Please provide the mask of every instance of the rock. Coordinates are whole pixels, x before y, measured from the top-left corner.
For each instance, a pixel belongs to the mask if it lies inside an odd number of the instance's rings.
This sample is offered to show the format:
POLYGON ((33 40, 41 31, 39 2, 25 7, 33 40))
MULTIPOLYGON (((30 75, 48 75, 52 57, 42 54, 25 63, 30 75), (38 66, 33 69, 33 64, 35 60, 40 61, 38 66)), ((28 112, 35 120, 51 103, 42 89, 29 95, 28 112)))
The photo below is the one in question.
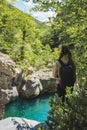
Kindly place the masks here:
POLYGON ((15 74, 15 70, 16 66, 14 62, 12 61, 8 55, 1 53, 0 54, 0 84, 1 88, 5 89, 10 88, 10 87, 12 83, 12 78, 13 78, 15 74))
POLYGON ((17 86, 18 93, 19 92, 20 92, 22 87, 25 83, 26 81, 23 76, 24 70, 22 69, 20 73, 19 71, 13 81, 13 86, 17 86))
POLYGON ((37 70, 33 67, 31 65, 28 69, 27 74, 28 75, 32 74, 37 70))
POLYGON ((12 87, 14 88, 10 90, 9 89, 3 90, 5 89, 1 89, 0 94, 0 119, 2 119, 4 114, 5 104, 6 104, 14 100, 18 97, 18 93, 16 87, 12 87))
POLYGON ((29 79, 27 79, 25 84, 24 85, 21 89, 21 91, 20 95, 25 98, 32 98, 44 93, 56 92, 56 81, 52 76, 52 70, 46 69, 42 69, 32 74, 29 79))
POLYGON ((6 104, 10 102, 15 100, 19 95, 16 87, 13 87, 10 91, 10 89, 3 90, 5 89, 1 89, 2 95, 2 101, 0 99, 0 103, 1 102, 4 104, 6 104))
POLYGON ((13 78, 16 74, 16 70, 15 72, 16 67, 15 63, 11 60, 9 56, 0 52, 0 120, 3 116, 4 108, 5 104, 6 104, 12 101, 13 100, 15 100, 17 98, 18 94, 16 87, 13 88, 12 83, 13 85, 13 78))
POLYGON ((31 79, 26 81, 26 83, 23 87, 21 91, 21 96, 25 98, 33 98, 39 95, 42 89, 43 89, 42 84, 41 84, 39 79, 34 78, 33 80, 33 78, 31 79))
POLYGON ((0 121, 3 117, 4 113, 5 105, 4 105, 0 103, 0 121))
POLYGON ((0 121, 0 130, 37 130, 37 127, 35 127, 41 123, 33 120, 29 120, 24 118, 10 117, 5 119, 4 119, 0 121))
POLYGON ((1 53, 0 54, 0 91, 1 89, 0 93, 2 93, 2 97, 0 101, 1 102, 4 104, 5 104, 15 99, 16 99, 17 96, 18 98, 18 93, 16 87, 13 87, 13 79, 15 75, 16 77, 16 65, 15 64, 8 55, 1 53))

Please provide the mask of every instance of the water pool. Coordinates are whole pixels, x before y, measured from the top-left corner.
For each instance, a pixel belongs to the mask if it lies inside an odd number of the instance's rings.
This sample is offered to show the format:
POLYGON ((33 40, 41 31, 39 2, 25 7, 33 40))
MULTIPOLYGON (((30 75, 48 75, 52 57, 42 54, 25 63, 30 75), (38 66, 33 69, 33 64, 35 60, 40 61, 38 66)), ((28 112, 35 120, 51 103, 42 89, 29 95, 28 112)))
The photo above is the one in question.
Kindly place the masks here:
POLYGON ((54 94, 47 94, 40 96, 34 99, 28 100, 22 99, 20 98, 13 102, 7 105, 6 104, 4 118, 11 117, 23 117, 28 119, 35 120, 41 122, 45 121, 47 119, 48 113, 48 112, 50 109, 49 101, 54 97, 54 94))

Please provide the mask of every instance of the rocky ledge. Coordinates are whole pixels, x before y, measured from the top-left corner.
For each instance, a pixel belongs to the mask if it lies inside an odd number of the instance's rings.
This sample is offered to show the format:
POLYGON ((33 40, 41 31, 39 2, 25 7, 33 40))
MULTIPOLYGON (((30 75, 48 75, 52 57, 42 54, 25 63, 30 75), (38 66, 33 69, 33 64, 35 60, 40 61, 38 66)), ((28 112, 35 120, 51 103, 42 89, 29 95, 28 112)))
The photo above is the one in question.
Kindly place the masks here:
POLYGON ((16 86, 13 87, 12 85, 13 83, 13 78, 16 74, 16 66, 15 64, 8 55, 4 54, 0 52, 0 119, 2 119, 5 105, 6 104, 14 100, 18 97, 18 94, 16 86))
POLYGON ((41 123, 33 120, 29 120, 24 118, 10 117, 5 119, 4 119, 0 121, 0 130, 37 130, 37 125, 38 125, 41 123))
POLYGON ((25 118, 11 117, 4 119, 0 121, 0 130, 38 130, 40 127, 46 129, 44 130, 48 130, 48 127, 46 123, 45 122, 41 123, 34 120, 30 120, 25 118))
POLYGON ((25 84, 21 87, 20 88, 20 95, 23 97, 28 99, 33 98, 39 95, 46 93, 51 93, 56 92, 56 84, 55 80, 52 76, 52 70, 46 69, 42 69, 40 70, 35 72, 29 77, 30 78, 26 80, 25 84))
POLYGON ((10 102, 15 100, 19 95, 23 97, 23 98, 27 98, 28 99, 33 98, 39 95, 46 93, 55 92, 56 90, 56 84, 55 80, 52 76, 52 70, 48 69, 42 69, 38 71, 32 70, 33 71, 28 70, 28 74, 30 71, 30 73, 29 77, 25 78, 23 75, 24 73, 23 69, 21 72, 15 71, 17 70, 16 65, 8 55, 1 53, 0 54, 0 119, 4 118, 3 117, 3 115, 5 104, 6 104, 10 102))

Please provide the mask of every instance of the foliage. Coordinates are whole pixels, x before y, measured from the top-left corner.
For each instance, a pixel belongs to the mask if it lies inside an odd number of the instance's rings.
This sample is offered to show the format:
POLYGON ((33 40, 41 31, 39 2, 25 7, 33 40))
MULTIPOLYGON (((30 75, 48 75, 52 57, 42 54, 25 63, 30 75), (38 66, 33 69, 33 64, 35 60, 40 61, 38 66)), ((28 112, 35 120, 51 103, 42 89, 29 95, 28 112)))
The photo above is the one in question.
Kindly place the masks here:
POLYGON ((77 91, 70 97, 69 98, 67 102, 67 103, 62 104, 60 99, 56 96, 52 101, 51 99, 51 111, 50 109, 49 114, 48 118, 47 123, 49 127, 49 130, 83 130, 81 129, 86 130, 87 118, 87 107, 86 109, 87 104, 86 100, 87 96, 87 84, 85 84, 86 86, 78 91, 77 91))
POLYGON ((0 2, 0 14, 1 12, 0 19, 0 50, 1 52, 9 54, 13 59, 16 63, 20 65, 26 69, 31 65, 37 67, 38 69, 43 67, 48 66, 49 63, 53 64, 53 63, 57 58, 59 52, 56 48, 60 45, 65 44, 69 45, 69 46, 72 51, 72 52, 75 62, 77 70, 77 78, 76 85, 79 89, 76 90, 73 95, 67 95, 69 99, 67 103, 62 104, 60 98, 56 97, 50 102, 51 108, 48 118, 47 123, 49 127, 49 130, 86 130, 87 118, 87 101, 86 103, 87 95, 87 67, 86 63, 87 57, 87 0, 63 0, 60 2, 57 0, 34 0, 34 2, 39 2, 39 6, 38 9, 48 11, 46 10, 51 10, 55 11, 56 15, 57 16, 50 21, 49 22, 50 27, 38 21, 20 11, 9 4, 4 0, 0 2))
MULTIPOLYGON (((65 44, 69 45, 70 49, 72 49, 73 56, 75 60, 75 63, 77 67, 77 80, 79 83, 80 85, 81 80, 79 79, 83 79, 85 74, 87 73, 86 61, 87 57, 87 36, 86 38, 87 32, 87 5, 87 1, 85 0, 75 0, 77 1, 71 0, 62 0, 61 2, 54 0, 42 0, 44 1, 38 0, 33 1, 35 2, 39 2, 40 6, 39 7, 44 10, 55 10, 56 16, 51 23, 50 33, 47 33, 47 36, 44 38, 47 39, 48 43, 51 47, 52 48, 58 47, 60 45, 65 44)), ((45 39, 45 43, 47 43, 46 41, 45 39)))
MULTIPOLYGON (((51 109, 50 109, 48 117, 46 121, 47 127, 48 125, 47 130, 86 130, 87 126, 87 100, 86 102, 87 94, 87 81, 84 80, 84 86, 83 86, 79 89, 73 92, 73 94, 70 94, 70 90, 67 90, 67 92, 66 99, 67 99, 65 103, 63 103, 61 102, 61 98, 58 97, 56 93, 55 96, 52 100, 51 98, 50 105, 51 109)), ((47 129, 41 128, 41 129, 45 130, 47 129)))
MULTIPOLYGON (((43 37, 47 34, 49 27, 44 23, 42 23, 36 20, 30 16, 20 11, 14 7, 4 0, 3 2, 0 2, 0 14, 1 12, 0 19, 0 51, 9 55, 16 63, 20 65, 24 68, 27 69, 30 65, 38 67, 36 68, 41 67, 45 67, 43 66, 47 65, 47 62, 51 62, 52 63, 54 59, 51 59, 51 57, 52 50, 51 49, 49 45, 46 45, 46 38, 43 37)), ((55 55, 55 53, 52 54, 53 55, 55 55)), ((55 56, 52 56, 53 57, 55 56)))
MULTIPOLYGON (((39 5, 38 9, 47 11, 48 10, 55 10, 56 14, 56 16, 51 23, 51 27, 49 37, 48 44, 52 46, 50 47, 53 48, 57 47, 62 44, 66 44, 69 45, 69 46, 72 51, 72 52, 75 62, 77 70, 77 76, 76 87, 77 85, 79 89, 70 97, 69 98, 68 103, 66 103, 63 105, 61 104, 61 100, 56 98, 51 102, 51 110, 49 113, 48 119, 47 121, 50 130, 86 130, 87 118, 87 104, 86 100, 87 96, 87 81, 86 83, 87 75, 87 67, 86 63, 87 55, 87 21, 87 0, 63 0, 60 2, 59 2, 56 0, 49 0, 51 1, 46 0, 40 1, 42 0, 36 0, 34 1, 39 3, 39 5)), ((48 40, 48 35, 47 38, 48 40)))
POLYGON ((50 45, 52 49, 53 48, 60 46, 58 45, 67 44, 69 46, 72 51, 74 59, 75 59, 75 63, 77 67, 77 80, 79 83, 80 85, 81 80, 79 79, 83 79, 85 74, 87 73, 86 61, 87 57, 87 36, 86 38, 87 32, 87 1, 85 0, 75 0, 77 1, 71 0, 63 0, 60 2, 56 0, 37 0, 32 0, 35 2, 39 3, 39 5, 35 7, 38 9, 39 7, 39 9, 47 11, 48 10, 55 10, 56 16, 52 21, 50 24, 52 26, 48 29, 50 30, 45 37, 45 39, 43 39, 43 44, 45 43, 50 45))

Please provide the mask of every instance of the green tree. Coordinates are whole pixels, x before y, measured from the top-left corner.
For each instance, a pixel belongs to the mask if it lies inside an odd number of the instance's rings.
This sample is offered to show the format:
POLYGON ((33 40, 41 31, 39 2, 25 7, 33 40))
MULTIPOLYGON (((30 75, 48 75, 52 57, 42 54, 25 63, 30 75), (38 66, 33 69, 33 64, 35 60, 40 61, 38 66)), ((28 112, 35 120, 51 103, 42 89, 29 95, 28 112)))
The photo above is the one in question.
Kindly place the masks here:
POLYGON ((87 82, 84 82, 84 86, 81 87, 84 87, 78 90, 80 91, 76 91, 71 97, 70 96, 67 103, 63 104, 62 104, 60 99, 56 96, 55 98, 51 100, 50 107, 51 105, 51 110, 49 112, 48 120, 46 121, 48 126, 49 126, 49 130, 83 130, 81 129, 86 130, 87 124, 86 126, 87 122, 87 100, 86 102, 87 94, 87 82))
POLYGON ((77 70, 77 85, 79 89, 70 97, 69 98, 68 103, 65 103, 63 107, 63 105, 61 105, 61 101, 58 99, 54 99, 51 103, 51 110, 49 113, 48 119, 47 122, 48 125, 50 130, 80 130, 86 130, 87 118, 87 104, 86 100, 87 96, 87 81, 86 83, 87 75, 87 69, 86 65, 87 53, 87 36, 86 38, 87 32, 87 5, 87 1, 85 0, 75 0, 77 1, 71 0, 63 0, 60 2, 59 2, 55 0, 49 0, 51 1, 46 0, 40 1, 42 0, 35 0, 35 2, 39 2, 39 9, 47 10, 51 9, 55 10, 56 14, 56 17, 53 19, 51 33, 50 37, 53 44, 52 47, 54 48, 62 44, 66 44, 70 46, 70 49, 72 46, 72 52, 75 59, 77 70))
POLYGON ((37 66, 45 66, 47 61, 47 60, 44 60, 46 56, 43 54, 46 54, 46 50, 48 54, 48 58, 46 58, 51 60, 48 61, 51 61, 52 60, 49 58, 52 52, 51 51, 49 46, 49 50, 47 48, 45 43, 47 43, 46 38, 44 38, 44 36, 46 37, 47 31, 49 28, 50 27, 45 24, 46 23, 42 23, 37 20, 36 20, 27 14, 24 13, 20 11, 14 7, 9 3, 7 3, 4 2, 6 1, 0 3, 0 13, 1 11, 0 20, 0 51, 4 53, 6 53, 11 56, 11 57, 16 63, 21 65, 26 68, 30 66, 30 65, 37 66), (48 50, 50 52, 48 53, 48 50), (42 62, 39 62, 40 61, 42 62))

